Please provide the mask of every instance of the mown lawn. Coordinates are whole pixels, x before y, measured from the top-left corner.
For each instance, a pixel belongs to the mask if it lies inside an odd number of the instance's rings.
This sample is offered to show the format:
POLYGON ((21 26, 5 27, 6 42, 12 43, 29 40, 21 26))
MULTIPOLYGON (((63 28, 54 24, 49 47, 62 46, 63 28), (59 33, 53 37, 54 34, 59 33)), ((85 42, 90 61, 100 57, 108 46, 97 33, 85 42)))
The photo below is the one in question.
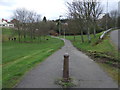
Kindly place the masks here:
POLYGON ((2 80, 2 87, 5 88, 9 88, 14 87, 15 84, 19 82, 23 75, 32 68, 36 66, 38 64, 39 64, 49 56, 55 52, 55 51, 59 49, 64 45, 63 41, 53 38, 52 38, 49 36, 47 36, 48 40, 45 40, 39 43, 20 43, 12 41, 6 41, 2 43, 2 77, 3 75, 2 80))
POLYGON ((85 42, 83 43, 81 42, 81 38, 80 36, 76 36, 76 37, 75 41, 73 36, 66 36, 66 39, 70 40, 76 48, 84 52, 85 53, 100 64, 116 81, 119 79, 120 82, 120 78, 118 78, 118 69, 119 71, 118 67, 118 63, 120 63, 120 58, 118 57, 120 54, 113 44, 111 43, 109 34, 107 34, 105 38, 103 40, 99 40, 99 38, 102 33, 103 32, 99 33, 95 36, 97 37, 95 39, 93 35, 91 35, 91 43, 89 43, 86 35, 84 35, 84 38, 85 42))

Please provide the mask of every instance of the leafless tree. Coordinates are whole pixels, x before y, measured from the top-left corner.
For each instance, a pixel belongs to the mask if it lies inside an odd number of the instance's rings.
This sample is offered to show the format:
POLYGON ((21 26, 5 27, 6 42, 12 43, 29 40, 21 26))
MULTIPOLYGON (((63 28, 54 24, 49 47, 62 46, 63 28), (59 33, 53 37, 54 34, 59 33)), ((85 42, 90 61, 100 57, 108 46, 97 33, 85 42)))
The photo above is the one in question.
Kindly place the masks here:
POLYGON ((91 42, 90 32, 90 28, 92 20, 92 0, 84 0, 83 4, 84 10, 85 19, 84 19, 86 24, 87 30, 88 42, 91 42))
POLYGON ((15 10, 13 18, 16 19, 15 27, 16 26, 18 30, 19 43, 21 41, 19 40, 23 37, 22 36, 24 37, 24 42, 26 38, 26 34, 27 36, 29 32, 30 33, 31 41, 34 37, 35 39, 35 32, 36 28, 38 25, 39 24, 35 24, 39 21, 40 21, 40 15, 37 15, 35 12, 27 10, 23 8, 19 8, 21 9, 17 9, 15 10))
MULTIPOLYGON (((83 35, 83 28, 85 24, 83 23, 85 23, 84 18, 83 7, 83 3, 79 1, 75 1, 71 3, 69 3, 67 2, 68 11, 69 13, 68 12, 69 18, 70 19, 74 19, 70 21, 74 21, 73 24, 74 22, 75 28, 76 27, 78 28, 72 31, 76 32, 74 31, 77 30, 78 33, 78 30, 81 34, 81 38, 82 42, 84 42, 83 35)), ((73 25, 70 27, 74 27, 73 25)), ((69 23, 70 23, 70 22, 69 21, 69 23)), ((71 22, 71 23, 72 23, 73 22, 71 22)), ((70 25, 69 24, 69 26, 70 26, 70 25)))
POLYGON ((92 13, 93 21, 94 33, 93 32, 95 38, 96 36, 96 31, 97 21, 101 14, 102 14, 103 10, 103 8, 101 6, 100 2, 96 1, 98 0, 93 0, 95 1, 92 1, 92 13))
MULTIPOLYGON (((71 15, 70 18, 74 18, 75 19, 77 24, 78 24, 78 28, 81 28, 79 29, 81 33, 82 36, 83 34, 83 28, 86 27, 87 27, 87 31, 88 41, 91 42, 90 31, 91 24, 92 25, 94 25, 94 36, 96 33, 95 29, 96 23, 96 22, 98 18, 102 12, 102 8, 100 7, 100 3, 95 0, 83 0, 83 2, 79 1, 75 0, 77 1, 73 1, 72 3, 67 3, 68 6, 66 7, 68 7, 69 15, 71 15)), ((82 42, 84 41, 83 38, 84 37, 80 37, 82 38, 82 42)))
POLYGON ((16 20, 15 26, 17 29, 18 34, 19 42, 23 40, 23 39, 20 38, 24 38, 24 41, 25 43, 27 39, 25 38, 30 38, 31 42, 36 41, 38 39, 40 39, 41 42, 41 35, 42 37, 43 35, 45 40, 45 36, 48 35, 49 34, 49 30, 52 29, 54 29, 56 25, 54 25, 56 24, 50 21, 47 21, 46 18, 44 18, 45 20, 42 21, 41 18, 41 16, 35 12, 33 11, 27 10, 23 8, 21 9, 17 9, 15 10, 13 18, 16 20))
POLYGON ((68 29, 66 33, 69 33, 71 36, 73 34, 74 35, 74 39, 73 39, 75 42, 75 37, 78 32, 79 32, 78 29, 77 25, 75 20, 71 19, 67 22, 68 24, 68 29))
POLYGON ((21 28, 22 24, 21 20, 22 22, 21 17, 22 19, 21 15, 21 11, 22 10, 18 9, 14 12, 14 16, 13 17, 15 21, 14 24, 15 22, 15 27, 17 28, 18 34, 18 39, 20 43, 21 35, 21 28))
POLYGON ((112 22, 113 26, 111 27, 117 27, 117 23, 118 15, 118 11, 116 10, 112 10, 110 13, 110 17, 112 18, 112 22))

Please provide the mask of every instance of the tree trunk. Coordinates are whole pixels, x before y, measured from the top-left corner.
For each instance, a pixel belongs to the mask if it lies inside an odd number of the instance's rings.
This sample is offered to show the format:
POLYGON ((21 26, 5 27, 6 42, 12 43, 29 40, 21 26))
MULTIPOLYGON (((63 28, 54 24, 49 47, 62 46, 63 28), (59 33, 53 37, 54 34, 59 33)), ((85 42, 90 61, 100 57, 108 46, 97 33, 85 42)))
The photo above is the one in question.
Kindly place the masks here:
POLYGON ((81 31, 81 38, 82 44, 84 42, 83 33, 82 29, 81 31))
POLYGON ((44 37, 44 41, 46 37, 46 36, 45 34, 44 37))
POLYGON ((76 38, 75 37, 75 33, 74 36, 74 42, 76 38))
POLYGON ((33 39, 32 41, 33 37, 32 30, 30 34, 31 42, 33 42, 33 39))
POLYGON ((24 43, 26 40, 26 34, 24 30, 24 43))
POLYGON ((96 30, 94 26, 94 38, 96 38, 96 30))
POLYGON ((36 38, 35 34, 33 37, 34 41, 36 38))
POLYGON ((18 40, 20 44, 20 30, 18 30, 18 40))
POLYGON ((18 41, 20 44, 20 29, 18 25, 17 29, 18 33, 18 41))
POLYGON ((39 36, 40 42, 42 41, 41 36, 39 36))
POLYGON ((88 42, 90 43, 91 42, 90 31, 89 26, 88 29, 88 36, 87 34, 88 38, 88 42))

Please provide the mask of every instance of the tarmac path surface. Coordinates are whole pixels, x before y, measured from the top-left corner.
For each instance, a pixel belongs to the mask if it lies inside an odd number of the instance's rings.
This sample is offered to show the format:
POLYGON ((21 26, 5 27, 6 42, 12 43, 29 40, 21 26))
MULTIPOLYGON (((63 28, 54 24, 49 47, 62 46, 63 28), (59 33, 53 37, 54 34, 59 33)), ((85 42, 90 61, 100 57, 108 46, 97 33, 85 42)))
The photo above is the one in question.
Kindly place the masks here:
POLYGON ((112 41, 118 48, 120 51, 120 30, 114 30, 116 31, 112 31, 110 34, 110 37, 112 41))
POLYGON ((87 56, 80 51, 79 51, 74 47, 73 46, 69 40, 65 40, 65 45, 59 50, 50 56, 43 62, 41 63, 30 71, 24 75, 24 76, 21 81, 17 84, 15 88, 61 88, 61 86, 57 85, 54 83, 56 79, 62 78, 63 68, 63 56, 66 52, 69 53, 70 57, 69 58, 69 67, 70 77, 71 77, 76 80, 77 86, 73 88, 118 88, 118 86, 115 82, 107 73, 103 71, 99 65, 87 56))

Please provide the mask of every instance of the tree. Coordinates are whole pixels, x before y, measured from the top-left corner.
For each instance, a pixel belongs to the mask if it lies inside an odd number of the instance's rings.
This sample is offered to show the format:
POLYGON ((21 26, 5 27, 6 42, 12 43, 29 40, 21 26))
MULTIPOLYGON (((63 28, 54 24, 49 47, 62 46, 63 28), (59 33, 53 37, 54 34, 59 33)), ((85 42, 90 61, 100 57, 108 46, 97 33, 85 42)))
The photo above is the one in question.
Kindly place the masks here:
POLYGON ((94 33, 94 37, 96 37, 96 33, 97 21, 99 17, 102 13, 103 9, 101 6, 100 2, 98 2, 95 0, 92 2, 92 15, 93 21, 94 33))
POLYGON ((90 33, 90 29, 92 18, 91 14, 92 12, 92 1, 87 0, 89 1, 84 0, 83 4, 84 10, 85 19, 84 19, 86 22, 85 21, 87 29, 88 42, 90 43, 91 41, 90 33))
MULTIPOLYGON (((76 24, 78 24, 78 27, 80 31, 81 35, 83 35, 83 29, 86 29, 83 27, 87 27, 86 30, 87 28, 86 32, 87 30, 88 41, 91 42, 90 32, 90 28, 93 24, 94 28, 94 37, 96 33, 96 30, 95 29, 97 24, 96 23, 97 20, 102 12, 102 8, 100 7, 100 3, 95 0, 84 0, 83 2, 79 1, 74 1, 71 3, 69 3, 67 2, 69 14, 68 14, 70 19, 71 18, 72 18, 76 20, 76 24)), ((84 37, 80 37, 82 38, 82 42, 84 41, 83 38, 84 37)))
POLYGON ((112 23, 112 27, 117 27, 117 23, 118 15, 118 11, 116 10, 112 10, 110 13, 110 15, 112 23))
POLYGON ((22 32, 23 24, 25 20, 25 17, 26 13, 25 15, 26 11, 25 9, 18 9, 16 10, 15 10, 13 18, 17 20, 15 23, 17 23, 15 25, 18 31, 18 38, 20 43, 20 39, 22 34, 21 35, 22 32))
POLYGON ((17 29, 19 41, 20 42, 23 40, 25 41, 23 42, 27 42, 28 40, 27 41, 26 37, 29 38, 30 42, 33 42, 33 39, 35 42, 37 39, 37 38, 41 40, 41 35, 42 37, 43 35, 45 40, 45 36, 48 35, 49 34, 49 30, 57 28, 54 26, 56 26, 55 23, 51 22, 52 21, 47 21, 45 16, 43 19, 43 21, 41 21, 41 16, 35 12, 33 11, 27 10, 23 8, 21 9, 16 9, 14 13, 14 17, 13 15, 14 20, 16 20, 15 26, 17 29), (22 39, 23 37, 24 39, 22 39), (36 40, 34 40, 35 38, 36 40))
POLYGON ((44 15, 43 21, 46 22, 47 22, 47 20, 45 16, 44 15))
MULTIPOLYGON (((68 14, 69 19, 73 19, 71 20, 71 24, 74 21, 74 25, 75 25, 75 27, 77 27, 77 29, 74 30, 73 28, 73 31, 76 32, 77 31, 78 32, 79 31, 81 33, 81 40, 82 40, 82 42, 84 42, 84 39, 83 39, 83 27, 84 27, 85 23, 84 23, 85 21, 84 21, 84 13, 83 13, 83 8, 82 5, 83 3, 79 1, 74 1, 74 2, 70 3, 67 2, 67 4, 68 6, 67 7, 68 7, 68 11, 69 13, 68 14), (74 20, 72 21, 72 20, 74 20), (75 31, 75 30, 77 30, 75 31)), ((69 24, 70 22, 69 22, 68 25, 70 27, 70 25, 69 24)), ((73 27, 73 25, 71 25, 71 27, 73 27)))
POLYGON ((31 38, 31 42, 33 38, 34 40, 35 37, 36 27, 39 27, 37 25, 39 24, 34 24, 40 21, 40 15, 36 14, 36 12, 30 11, 23 8, 19 8, 21 9, 17 9, 15 10, 13 18, 16 20, 15 27, 17 27, 18 31, 18 38, 20 43, 20 38, 21 40, 22 36, 24 37, 24 41, 27 41, 25 40, 27 35, 29 34, 27 33, 31 33, 29 35, 31 38))
POLYGON ((107 27, 107 29, 108 29, 112 27, 112 20, 109 14, 110 13, 108 13, 104 15, 100 21, 100 25, 105 31, 107 27), (109 21, 109 23, 110 24, 106 23, 106 18, 108 23, 109 21))
POLYGON ((68 20, 67 24, 68 22, 68 31, 66 33, 70 32, 68 33, 72 35, 73 33, 74 37, 74 42, 75 40, 75 36, 78 32, 78 30, 76 22, 74 19, 69 19, 71 20, 68 20))

